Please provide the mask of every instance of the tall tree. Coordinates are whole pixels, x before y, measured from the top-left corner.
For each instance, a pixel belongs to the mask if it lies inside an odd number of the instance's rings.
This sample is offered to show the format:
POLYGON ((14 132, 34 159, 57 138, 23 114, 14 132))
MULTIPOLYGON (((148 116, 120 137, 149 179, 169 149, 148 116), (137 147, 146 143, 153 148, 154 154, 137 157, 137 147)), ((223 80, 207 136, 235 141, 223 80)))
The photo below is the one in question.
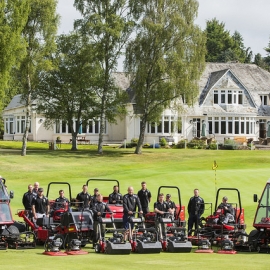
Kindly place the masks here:
POLYGON ((267 70, 270 71, 270 42, 268 43, 268 47, 264 48, 265 52, 266 50, 267 56, 263 58, 263 61, 265 65, 264 65, 267 70))
POLYGON ((102 73, 99 82, 97 94, 98 99, 97 99, 99 111, 97 111, 99 117, 100 125, 98 148, 98 152, 100 155, 103 151, 103 136, 105 132, 105 121, 114 122, 119 110, 123 111, 124 106, 121 106, 123 98, 123 94, 115 84, 113 73, 117 68, 118 60, 122 53, 123 49, 129 38, 133 30, 134 23, 133 19, 134 13, 134 8, 137 7, 137 0, 75 0, 74 4, 77 9, 82 15, 82 19, 75 21, 75 28, 80 30, 82 34, 91 38, 94 47, 96 59, 99 61, 102 73))
POLYGON ((23 137, 21 156, 25 156, 26 154, 28 133, 29 133, 32 96, 33 92, 37 90, 37 86, 39 82, 39 74, 43 71, 51 68, 51 62, 49 58, 51 52, 55 50, 55 37, 57 32, 58 16, 56 13, 57 0, 28 0, 30 10, 29 13, 26 24, 22 32, 22 36, 27 48, 24 56, 19 67, 16 71, 16 77, 17 83, 21 89, 26 106, 26 125, 23 137))
POLYGON ((137 3, 142 7, 141 20, 136 30, 137 35, 134 40, 129 43, 127 47, 125 65, 125 69, 133 76, 131 88, 135 94, 135 99, 137 111, 141 118, 141 126, 139 138, 135 153, 140 154, 142 149, 147 121, 150 123, 160 118, 162 111, 172 105, 172 102, 181 98, 185 99, 187 103, 191 104, 197 95, 198 91, 197 81, 204 68, 205 42, 205 37, 198 27, 194 24, 194 20, 197 15, 198 5, 197 1, 193 0, 186 1, 182 0, 138 0, 137 3))
POLYGON ((49 127, 53 124, 60 126, 60 119, 62 123, 67 123, 72 135, 72 146, 71 150, 77 150, 77 142, 76 137, 79 132, 80 126, 84 126, 88 125, 89 117, 95 118, 95 113, 96 103, 95 105, 96 96, 94 87, 99 79, 99 73, 100 69, 90 43, 85 43, 86 40, 82 41, 81 36, 76 33, 71 33, 68 35, 62 35, 57 38, 57 50, 52 56, 52 61, 55 67, 54 69, 42 73, 40 77, 39 91, 37 92, 38 104, 37 109, 43 112, 46 118, 45 122, 45 126, 49 127))
POLYGON ((205 55, 206 62, 219 62, 220 60, 221 54, 225 52, 227 50, 232 47, 233 43, 233 41, 230 35, 229 31, 225 30, 225 25, 222 21, 221 23, 215 18, 206 22, 206 29, 205 31, 207 39, 206 44, 207 50, 206 57, 205 55))
POLYGON ((3 107, 10 101, 10 97, 6 93, 8 85, 10 78, 10 72, 13 66, 17 63, 24 52, 23 50, 25 45, 21 36, 21 32, 26 22, 29 10, 28 1, 26 0, 2 0, 0 3, 0 111, 2 111, 3 107))
POLYGON ((207 24, 205 32, 207 37, 207 41, 206 44, 207 48, 206 61, 209 62, 224 62, 235 61, 243 63, 250 63, 254 54, 252 52, 250 48, 251 47, 245 48, 243 38, 241 34, 237 31, 234 32, 232 36, 231 36, 229 31, 225 30, 225 25, 223 22, 219 22, 215 17, 214 19, 207 21, 207 24))

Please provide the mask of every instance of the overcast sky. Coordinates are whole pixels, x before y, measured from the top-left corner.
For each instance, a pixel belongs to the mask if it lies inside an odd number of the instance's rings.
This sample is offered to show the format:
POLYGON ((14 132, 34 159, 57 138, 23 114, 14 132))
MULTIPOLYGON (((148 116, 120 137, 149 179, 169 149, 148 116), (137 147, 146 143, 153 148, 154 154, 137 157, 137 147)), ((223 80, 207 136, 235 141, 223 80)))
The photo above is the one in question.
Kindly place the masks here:
MULTIPOLYGON (((245 47, 250 47, 254 54, 259 53, 263 56, 267 56, 264 48, 268 46, 270 34, 270 0, 198 0, 199 4, 198 17, 195 22, 204 30, 206 26, 206 21, 215 18, 219 21, 225 23, 225 29, 230 31, 232 35, 234 31, 238 31, 243 36, 245 47)), ((73 6, 74 0, 58 0, 58 12, 61 17, 61 21, 59 29, 59 34, 66 33, 73 29, 73 23, 74 19, 78 18, 79 14, 73 6)))

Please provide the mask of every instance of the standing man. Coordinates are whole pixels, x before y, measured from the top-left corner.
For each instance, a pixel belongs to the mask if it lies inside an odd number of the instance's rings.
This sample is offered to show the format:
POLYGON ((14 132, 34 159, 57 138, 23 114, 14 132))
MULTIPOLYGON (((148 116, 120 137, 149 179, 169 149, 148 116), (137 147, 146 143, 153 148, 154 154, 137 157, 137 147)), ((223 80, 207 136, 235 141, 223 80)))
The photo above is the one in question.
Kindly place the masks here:
POLYGON ((94 189, 94 194, 95 195, 91 196, 90 206, 91 210, 97 201, 97 197, 99 193, 99 189, 97 188, 94 189))
POLYGON ((32 184, 29 184, 28 187, 28 191, 23 195, 22 202, 24 206, 25 210, 27 210, 27 214, 28 218, 32 218, 33 217, 32 212, 32 201, 35 196, 33 193, 33 188, 32 184))
POLYGON ((119 188, 116 184, 113 188, 113 194, 112 192, 109 196, 109 204, 123 204, 123 197, 121 193, 119 193, 119 188))
POLYGON ((194 189, 194 196, 190 198, 188 205, 188 212, 189 216, 188 223, 188 236, 191 236, 192 232, 193 225, 195 225, 195 230, 197 230, 198 226, 198 222, 200 218, 200 217, 204 212, 205 207, 203 197, 202 199, 199 195, 199 191, 196 187, 196 189, 194 189))
POLYGON ((91 196, 88 192, 88 187, 85 183, 85 185, 83 185, 82 190, 83 188, 82 192, 78 193, 76 199, 76 200, 79 210, 89 209, 90 204, 91 196))
POLYGON ((129 218, 135 215, 136 210, 138 207, 138 211, 140 214, 144 214, 143 213, 140 201, 137 195, 135 193, 134 195, 134 190, 132 186, 128 187, 128 192, 123 198, 123 225, 126 230, 127 230, 125 234, 124 235, 124 240, 126 241, 129 230, 129 226, 131 226, 132 231, 133 230, 134 224, 129 222, 129 218))
POLYGON ((36 197, 38 195, 39 183, 40 182, 35 182, 34 184, 33 193, 36 197))
POLYGON ((50 208, 48 199, 43 195, 43 188, 39 188, 38 190, 38 194, 37 196, 33 198, 32 203, 32 210, 33 216, 36 220, 39 218, 45 217, 43 216, 49 217, 49 214, 50 208))
POLYGON ((149 211, 149 204, 151 200, 151 192, 147 189, 146 182, 142 182, 141 185, 142 189, 138 191, 138 195, 142 208, 143 213, 144 215, 148 213, 149 211))
POLYGON ((111 212, 111 211, 107 204, 103 202, 103 196, 100 194, 98 194, 96 198, 97 200, 92 209, 93 213, 94 225, 94 232, 93 243, 93 247, 94 249, 97 242, 98 242, 99 236, 104 237, 106 228, 106 224, 101 223, 99 220, 100 217, 105 217, 106 213, 107 212, 111 212))
POLYGON ((159 231, 159 236, 161 241, 165 236, 166 232, 166 224, 162 222, 160 222, 160 218, 164 218, 166 217, 168 213, 173 215, 173 211, 169 206, 164 200, 164 194, 162 193, 160 193, 158 197, 158 201, 154 203, 154 212, 156 213, 155 226, 158 233, 159 231))
POLYGON ((167 194, 166 197, 166 202, 171 210, 172 212, 173 217, 175 217, 176 213, 176 207, 175 203, 171 200, 171 194, 167 194))

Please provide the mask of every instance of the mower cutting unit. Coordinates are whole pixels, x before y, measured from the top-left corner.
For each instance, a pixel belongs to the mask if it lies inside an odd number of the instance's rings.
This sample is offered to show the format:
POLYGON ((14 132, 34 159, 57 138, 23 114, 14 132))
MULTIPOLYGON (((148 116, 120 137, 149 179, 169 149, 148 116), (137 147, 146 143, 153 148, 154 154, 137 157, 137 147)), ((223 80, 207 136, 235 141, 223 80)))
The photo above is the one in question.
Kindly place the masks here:
POLYGON ((109 218, 105 217, 106 218, 100 218, 99 221, 98 228, 99 240, 95 247, 95 253, 117 254, 126 255, 131 253, 131 244, 128 242, 124 241, 124 234, 126 230, 124 229, 116 229, 114 222, 114 221, 112 214, 109 218), (108 225, 111 229, 113 227, 114 229, 109 231, 113 234, 109 236, 107 238, 106 234, 108 232, 105 232, 104 238, 101 233, 101 228, 102 224, 104 224, 108 225))
POLYGON ((248 237, 248 243, 250 252, 251 251, 256 251, 262 253, 270 253, 270 179, 269 179, 266 184, 261 196, 259 200, 256 194, 254 194, 254 202, 258 202, 257 210, 254 219, 253 226, 255 229, 251 231, 248 237))
POLYGON ((137 217, 130 217, 129 237, 133 252, 142 253, 146 254, 147 253, 160 253, 162 249, 162 247, 161 243, 158 239, 158 234, 155 228, 146 228, 144 224, 144 218, 141 216, 137 217), (131 226, 132 225, 137 228, 133 231, 131 227, 131 226))
POLYGON ((8 248, 13 248, 17 249, 22 248, 35 248, 35 237, 33 233, 24 231, 26 228, 24 224, 14 221, 12 217, 10 206, 10 199, 13 198, 13 193, 12 191, 8 194, 4 178, 0 177, 0 250, 4 250, 8 248))

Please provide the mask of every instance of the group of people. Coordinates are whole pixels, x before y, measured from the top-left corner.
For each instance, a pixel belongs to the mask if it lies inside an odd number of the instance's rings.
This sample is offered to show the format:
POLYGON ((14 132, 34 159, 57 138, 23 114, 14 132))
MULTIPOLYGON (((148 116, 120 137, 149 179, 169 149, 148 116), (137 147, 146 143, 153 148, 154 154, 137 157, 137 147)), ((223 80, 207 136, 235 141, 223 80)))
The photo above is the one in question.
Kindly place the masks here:
MULTIPOLYGON (((149 205, 152 197, 151 193, 147 188, 147 184, 143 181, 141 184, 141 188, 135 195, 133 186, 129 186, 127 191, 128 193, 122 196, 117 185, 113 186, 113 192, 109 196, 108 203, 103 202, 103 197, 98 188, 95 187, 93 197, 88 192, 88 185, 83 185, 81 192, 77 194, 75 204, 79 210, 92 210, 94 223, 94 231, 96 231, 100 228, 102 234, 104 237, 105 229, 105 225, 99 222, 99 217, 105 217, 106 213, 111 212, 111 210, 108 204, 123 204, 123 226, 126 230, 133 229, 134 224, 130 223, 130 218, 137 213, 144 216, 149 212, 149 205)), ((69 200, 64 195, 64 190, 59 190, 59 197, 55 199, 53 209, 50 209, 49 199, 43 195, 43 188, 39 187, 39 183, 35 181, 34 185, 30 184, 28 186, 28 191, 23 195, 22 202, 25 208, 29 213, 29 217, 36 219, 52 214, 56 209, 63 208, 63 206, 69 204, 69 200)), ((170 216, 173 219, 176 213, 176 205, 171 199, 171 195, 160 193, 158 196, 158 201, 154 203, 154 211, 156 214, 156 228, 159 230, 161 239, 165 233, 165 223, 160 222, 160 219, 170 216)), ((199 196, 199 191, 196 187, 194 190, 194 196, 191 197, 189 201, 187 210, 189 215, 188 222, 188 236, 192 234, 193 225, 197 229, 201 217, 205 209, 205 204, 203 198, 199 196)), ((224 215, 223 224, 230 222, 234 219, 232 206, 228 202, 228 198, 223 196, 223 201, 218 207, 218 209, 222 209, 224 215)), ((93 242, 96 243, 98 239, 98 235, 96 235, 93 242)), ((127 232, 124 237, 125 241, 127 237, 127 232)))

